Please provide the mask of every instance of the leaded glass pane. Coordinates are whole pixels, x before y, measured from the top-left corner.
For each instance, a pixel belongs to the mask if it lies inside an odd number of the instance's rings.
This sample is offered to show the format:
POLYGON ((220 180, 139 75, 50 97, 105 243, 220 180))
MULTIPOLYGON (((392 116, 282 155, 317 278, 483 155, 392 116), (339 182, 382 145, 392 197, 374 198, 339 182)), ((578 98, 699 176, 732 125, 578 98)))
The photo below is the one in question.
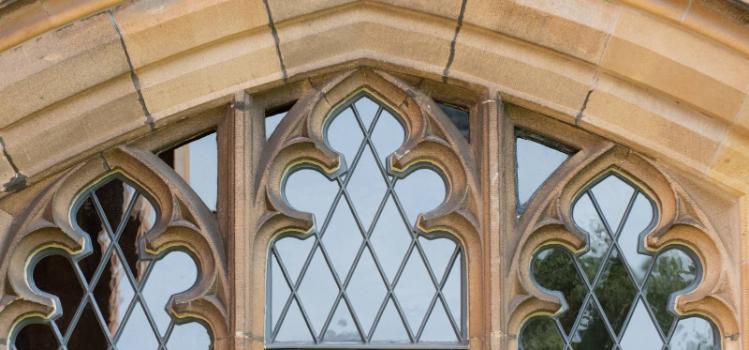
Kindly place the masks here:
POLYGON ((714 335, 713 326, 706 320, 694 317, 679 319, 672 309, 673 297, 690 289, 699 278, 699 266, 689 253, 681 248, 670 248, 654 256, 644 249, 644 237, 652 229, 657 213, 649 197, 619 175, 609 174, 593 184, 577 198, 572 209, 572 216, 579 230, 587 235, 587 249, 576 256, 560 247, 545 248, 534 257, 531 268, 533 277, 539 286, 561 296, 565 309, 555 317, 530 319, 523 329, 519 343, 523 349, 615 349, 628 350, 661 349, 665 343, 672 349, 719 349, 719 340, 714 335), (535 339, 542 336, 549 340, 535 339))
POLYGON ((284 111, 268 115, 265 119, 265 133, 266 139, 269 139, 273 134, 275 130, 281 122, 286 115, 288 111, 284 111))
POLYGON ((153 226, 158 214, 145 193, 126 181, 113 177, 83 195, 74 208, 75 227, 88 238, 89 252, 83 256, 68 259, 58 255, 42 258, 33 268, 34 283, 42 290, 59 298, 62 314, 46 324, 23 328, 15 338, 15 349, 152 349, 163 348, 170 344, 180 344, 179 349, 209 349, 211 340, 204 327, 196 322, 182 325, 177 336, 192 339, 188 344, 174 339, 177 323, 166 311, 171 296, 189 290, 197 279, 197 267, 191 256, 181 251, 172 251, 155 259, 140 259, 143 238, 153 226), (49 331, 39 333, 39 327, 46 327, 49 331))
POLYGON ((267 280, 269 289, 266 313, 266 341, 270 347, 307 348, 346 344, 372 348, 413 344, 454 345, 462 348, 466 345, 463 251, 448 235, 423 236, 414 228, 418 216, 437 207, 445 198, 446 191, 444 179, 433 169, 420 169, 399 180, 389 172, 387 159, 405 140, 405 129, 394 114, 364 93, 338 110, 326 125, 325 140, 340 156, 346 170, 340 177, 330 180, 313 170, 303 169, 290 174, 284 184, 283 193, 290 206, 314 215, 316 229, 310 237, 281 236, 271 246, 267 280))
POLYGON ((217 136, 216 132, 212 132, 199 137, 179 146, 160 153, 159 157, 175 169, 176 172, 185 180, 211 211, 216 211, 218 190, 218 151, 217 136))
POLYGON ((516 160, 517 196, 518 210, 523 211, 527 203, 536 191, 570 155, 558 149, 541 142, 538 139, 523 135, 516 138, 516 160))

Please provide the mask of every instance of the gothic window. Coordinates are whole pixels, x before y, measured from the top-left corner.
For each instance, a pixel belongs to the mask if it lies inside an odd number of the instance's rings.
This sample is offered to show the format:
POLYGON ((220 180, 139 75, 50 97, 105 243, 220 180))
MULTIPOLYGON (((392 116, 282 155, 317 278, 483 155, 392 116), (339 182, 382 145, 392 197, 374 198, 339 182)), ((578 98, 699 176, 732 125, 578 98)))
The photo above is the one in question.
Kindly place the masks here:
POLYGON ((271 347, 306 347, 312 345, 327 346, 331 344, 364 344, 372 347, 414 344, 427 344, 452 346, 465 344, 463 255, 461 247, 448 234, 424 236, 415 228, 417 216, 437 207, 445 198, 445 183, 434 169, 419 169, 402 179, 394 177, 388 168, 387 158, 404 143, 404 128, 394 113, 363 93, 341 107, 326 126, 325 140, 339 155, 347 170, 331 181, 313 170, 301 170, 291 174, 285 182, 284 193, 289 204, 299 210, 314 213, 315 230, 312 236, 303 240, 292 236, 282 237, 274 242, 269 256, 268 343, 271 347))
POLYGON ((34 183, 26 189, 0 199, 0 229, 7 230, 7 240, 0 240, 2 297, 0 307, 0 349, 112 349, 218 349, 325 349, 736 350, 740 341, 738 310, 741 291, 736 249, 725 236, 737 225, 718 223, 733 197, 705 188, 687 174, 598 135, 506 101, 495 90, 374 69, 350 67, 287 80, 262 91, 240 91, 174 117, 164 117, 149 130, 34 183))
POLYGON ((719 345, 713 326, 706 320, 696 317, 679 317, 673 310, 673 299, 693 288, 701 274, 700 267, 688 250, 676 247, 654 254, 645 248, 643 239, 654 226, 658 213, 650 198, 621 176, 611 173, 601 178, 579 195, 574 204, 572 214, 575 225, 587 235, 587 246, 584 253, 576 254, 562 247, 544 248, 536 254, 531 266, 533 278, 543 289, 559 295, 564 302, 564 308, 557 316, 550 318, 535 318, 527 322, 521 335, 520 345, 526 350, 559 348, 596 349, 718 349, 719 345))
POLYGON ((178 325, 166 310, 171 296, 187 290, 195 283, 197 275, 196 266, 189 254, 181 251, 172 251, 153 259, 139 259, 139 244, 157 221, 159 213, 146 193, 131 183, 115 176, 104 180, 82 196, 73 208, 74 226, 86 239, 86 252, 68 260, 60 255, 51 255, 36 262, 32 279, 39 289, 58 298, 62 309, 60 317, 47 323, 26 327, 17 335, 15 345, 17 349, 96 348, 140 349, 165 347, 187 349, 209 349, 210 338, 203 326, 193 323, 178 325), (40 327, 50 329, 41 331, 40 327))

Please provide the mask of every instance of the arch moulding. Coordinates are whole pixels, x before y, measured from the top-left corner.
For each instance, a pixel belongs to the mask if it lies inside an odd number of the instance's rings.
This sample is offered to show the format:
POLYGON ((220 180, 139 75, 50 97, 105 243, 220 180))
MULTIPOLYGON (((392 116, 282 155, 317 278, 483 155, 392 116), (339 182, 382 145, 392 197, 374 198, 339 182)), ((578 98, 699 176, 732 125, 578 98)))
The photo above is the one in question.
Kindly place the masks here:
MULTIPOLYGON (((17 204, 32 197, 24 188, 50 186, 57 176, 75 164, 127 143, 188 123, 200 123, 200 116, 232 101, 238 92, 255 93, 284 86, 315 85, 322 74, 364 66, 388 72, 416 83, 428 80, 481 92, 481 96, 501 96, 501 102, 548 115, 566 127, 575 126, 621 144, 626 151, 634 150, 652 162, 680 170, 732 196, 738 209, 740 238, 749 235, 749 20, 746 2, 738 1, 663 2, 650 0, 574 0, 564 4, 540 1, 463 0, 419 2, 401 0, 249 1, 73 1, 63 8, 41 7, 41 1, 0 1, 0 183, 0 237, 7 237, 14 219, 21 214, 17 204)), ((749 291, 749 243, 738 238, 737 274, 742 277, 735 289, 749 291)), ((736 323, 724 326, 748 335, 749 295, 741 293, 736 323)), ((654 249, 674 238, 669 231, 650 242, 654 249)), ((684 308, 701 306, 684 297, 684 308)), ((67 246, 74 252, 77 243, 68 237, 67 246)), ((678 227, 690 235, 690 225, 678 227)), ((743 347, 749 347, 749 337, 743 337, 743 347)))

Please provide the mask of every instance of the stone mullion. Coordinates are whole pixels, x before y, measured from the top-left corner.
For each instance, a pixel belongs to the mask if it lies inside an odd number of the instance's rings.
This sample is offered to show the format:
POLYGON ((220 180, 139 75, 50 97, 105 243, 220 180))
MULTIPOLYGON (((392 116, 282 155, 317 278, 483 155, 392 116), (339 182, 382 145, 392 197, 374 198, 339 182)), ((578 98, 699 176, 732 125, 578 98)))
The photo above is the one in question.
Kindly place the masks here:
POLYGON ((484 281, 485 301, 467 301, 470 303, 483 302, 482 308, 486 310, 482 321, 486 337, 483 348, 494 350, 510 348, 502 326, 503 322, 502 281, 501 236, 512 232, 511 220, 504 220, 513 216, 504 214, 513 208, 511 191, 506 190, 513 179, 506 174, 507 159, 513 159, 512 149, 505 141, 511 138, 511 126, 504 116, 501 100, 497 92, 490 91, 483 102, 478 107, 477 117, 470 120, 473 125, 480 123, 481 136, 480 143, 479 160, 480 158, 481 179, 484 210, 482 240, 485 259, 482 280, 484 281))
POLYGON ((244 92, 237 92, 226 116, 218 127, 219 167, 219 200, 218 213, 223 235, 227 238, 227 254, 229 258, 229 273, 231 293, 231 301, 228 306, 230 318, 230 339, 223 340, 215 339, 216 348, 227 349, 245 349, 263 344, 263 328, 264 320, 254 320, 251 305, 252 297, 261 286, 252 286, 252 235, 256 220, 255 214, 259 210, 253 210, 254 198, 251 185, 255 176, 254 170, 264 141, 264 110, 252 103, 252 97, 244 92))
POLYGON ((740 235, 742 243, 740 250, 742 259, 740 267, 741 283, 742 284, 741 293, 742 308, 739 315, 744 321, 739 331, 744 334, 741 339, 742 348, 749 349, 749 320, 749 305, 749 242, 747 242, 749 239, 749 194, 746 194, 739 199, 740 215, 740 235))

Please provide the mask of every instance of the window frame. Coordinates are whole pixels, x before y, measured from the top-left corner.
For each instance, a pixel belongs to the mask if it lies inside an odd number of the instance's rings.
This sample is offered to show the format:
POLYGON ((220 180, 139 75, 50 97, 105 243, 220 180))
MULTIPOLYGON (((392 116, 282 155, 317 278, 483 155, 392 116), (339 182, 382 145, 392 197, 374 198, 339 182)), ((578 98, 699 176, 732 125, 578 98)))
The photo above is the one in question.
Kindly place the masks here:
MULTIPOLYGON (((475 215, 474 238, 457 237, 464 246, 468 283, 468 347, 472 349, 517 349, 517 336, 525 320, 538 313, 553 314, 560 307, 559 301, 534 287, 526 267, 538 248, 553 242, 578 250, 582 248, 580 238, 569 224, 569 214, 560 210, 595 176, 617 163, 635 183, 648 190, 659 205, 659 234, 649 242, 656 250, 677 243, 693 250, 705 272, 700 285, 677 302, 677 311, 703 314, 716 324, 725 350, 738 349, 738 278, 724 272, 732 262, 720 237, 704 213, 666 169, 624 147, 575 127, 575 120, 539 114, 546 111, 522 101, 506 100, 496 89, 470 85, 458 81, 438 82, 396 71, 387 73, 369 68, 357 68, 353 73, 345 67, 293 78, 286 82, 235 93, 183 114, 179 122, 157 128, 149 134, 89 160, 82 165, 56 175, 51 180, 29 188, 6 204, 11 213, 25 213, 12 228, 14 253, 6 255, 2 265, 4 282, 12 285, 16 294, 34 302, 32 309, 0 309, 0 330, 11 331, 30 320, 53 316, 54 308, 45 297, 27 288, 25 263, 54 243, 71 255, 78 251, 65 222, 70 203, 57 198, 71 198, 119 164, 129 179, 153 191, 151 184, 161 182, 169 189, 165 192, 182 200, 175 202, 193 211, 196 198, 169 170, 144 153, 158 152, 211 129, 217 130, 219 175, 217 217, 199 217, 209 226, 195 258, 205 268, 213 264, 219 267, 200 297, 219 296, 222 305, 214 306, 210 318, 186 311, 179 316, 201 319, 211 330, 215 349, 265 349, 265 278, 268 243, 272 234, 260 227, 270 219, 265 191, 257 184, 267 180, 255 169, 262 169, 264 154, 283 145, 283 136, 266 142, 264 120, 267 110, 324 95, 321 105, 342 97, 377 78, 388 82, 372 89, 376 93, 423 97, 469 107, 471 141, 457 153, 459 159, 471 158, 474 163, 463 172, 475 179, 472 190, 474 203, 469 208, 475 215), (535 192, 521 216, 517 215, 514 138, 516 128, 546 136, 578 150, 535 192), (53 236, 31 237, 40 218, 63 228, 53 236), (46 201, 42 204, 22 200, 37 196, 46 201), (358 75, 358 84, 346 79, 358 75), (58 180, 61 185, 47 187, 58 180), (330 87, 341 85, 340 92, 330 87)), ((299 228, 304 215, 295 216, 299 228)))

